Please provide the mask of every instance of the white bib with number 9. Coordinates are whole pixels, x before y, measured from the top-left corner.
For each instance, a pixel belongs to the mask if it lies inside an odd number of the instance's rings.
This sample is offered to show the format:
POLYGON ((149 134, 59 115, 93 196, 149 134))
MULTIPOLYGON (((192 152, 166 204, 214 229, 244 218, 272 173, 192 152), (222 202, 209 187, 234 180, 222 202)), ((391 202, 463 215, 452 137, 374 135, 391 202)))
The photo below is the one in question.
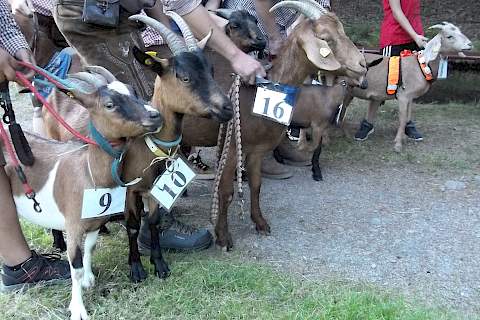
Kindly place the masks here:
POLYGON ((277 122, 288 126, 291 120, 293 111, 293 106, 285 101, 286 93, 279 92, 260 87, 258 86, 253 109, 253 113, 273 120, 277 122))
POLYGON ((177 199, 182 193, 187 186, 194 178, 195 174, 181 158, 177 158, 162 175, 158 177, 154 184, 150 193, 166 210, 170 211, 170 210, 177 199))
POLYGON ((124 212, 125 208, 126 192, 127 188, 123 187, 118 187, 114 188, 108 188, 86 189, 84 191, 82 206, 82 212, 81 219, 98 218, 124 212))

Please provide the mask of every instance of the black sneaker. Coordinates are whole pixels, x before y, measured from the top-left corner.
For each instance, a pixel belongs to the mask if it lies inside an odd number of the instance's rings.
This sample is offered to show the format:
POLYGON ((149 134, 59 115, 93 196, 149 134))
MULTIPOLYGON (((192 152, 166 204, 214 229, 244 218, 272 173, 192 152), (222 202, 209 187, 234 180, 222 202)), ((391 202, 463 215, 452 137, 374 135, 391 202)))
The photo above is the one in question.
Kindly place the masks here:
POLYGON ((417 141, 422 141, 423 139, 423 137, 420 132, 417 131, 415 124, 413 121, 408 121, 405 128, 405 133, 409 138, 414 140, 417 141))
MULTIPOLYGON (((183 223, 175 219, 171 213, 166 213, 162 218, 159 237, 159 241, 160 247, 167 250, 184 251, 197 251, 207 249, 211 246, 213 239, 212 235, 207 229, 201 228, 199 229, 183 223)), ((151 235, 147 223, 142 219, 138 240, 139 250, 142 255, 150 255, 151 241, 151 235)))
POLYGON ((70 267, 68 262, 60 259, 60 256, 56 254, 49 254, 39 255, 34 251, 32 250, 32 256, 20 265, 15 267, 3 266, 2 281, 0 288, 1 292, 21 291, 36 284, 42 284, 49 285, 69 281, 71 276, 70 273, 70 267))
POLYGON ((355 140, 359 141, 363 141, 367 139, 369 135, 373 133, 374 131, 373 124, 369 123, 366 119, 363 119, 360 125, 360 127, 358 131, 356 133, 354 137, 355 140))

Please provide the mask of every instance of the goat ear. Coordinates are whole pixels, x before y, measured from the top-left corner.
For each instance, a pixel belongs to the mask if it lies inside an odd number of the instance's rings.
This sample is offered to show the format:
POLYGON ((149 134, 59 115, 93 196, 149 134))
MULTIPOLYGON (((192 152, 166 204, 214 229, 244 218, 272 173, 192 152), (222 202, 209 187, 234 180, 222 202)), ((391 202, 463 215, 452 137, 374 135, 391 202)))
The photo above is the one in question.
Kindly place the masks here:
POLYGON ((160 58, 156 56, 156 52, 144 52, 137 47, 135 45, 133 48, 133 53, 136 60, 143 65, 151 69, 159 75, 162 75, 169 65, 169 60, 160 58))
POLYGON ((429 41, 426 45, 424 53, 426 62, 427 63, 436 59, 439 53, 441 45, 441 37, 440 35, 436 35, 433 39, 429 41))
POLYGON ((322 70, 330 71, 334 71, 340 69, 341 67, 340 63, 336 59, 332 51, 328 45, 326 41, 315 38, 316 39, 308 39, 302 43, 302 47, 309 61, 317 67, 322 70))

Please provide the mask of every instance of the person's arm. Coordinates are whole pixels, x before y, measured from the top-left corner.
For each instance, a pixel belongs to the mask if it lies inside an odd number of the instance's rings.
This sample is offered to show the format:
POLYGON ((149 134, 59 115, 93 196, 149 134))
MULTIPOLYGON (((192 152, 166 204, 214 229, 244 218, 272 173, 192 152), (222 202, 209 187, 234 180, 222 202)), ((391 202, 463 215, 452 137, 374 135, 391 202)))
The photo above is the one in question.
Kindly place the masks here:
POLYGON ((259 75, 263 77, 267 74, 261 64, 255 59, 241 51, 214 22, 205 8, 200 3, 200 1, 164 1, 165 9, 174 11, 183 17, 196 36, 200 39, 208 34, 213 29, 213 33, 207 45, 226 58, 231 64, 234 71, 242 77, 246 81, 251 84, 255 83, 255 76, 259 75))
POLYGON ((410 36, 420 48, 424 48, 428 40, 429 39, 424 36, 416 33, 416 32, 413 28, 402 10, 400 0, 389 0, 389 3, 392 10, 393 15, 395 19, 400 25, 410 36))
POLYGON ((219 8, 221 3, 221 0, 208 0, 206 4, 205 3, 205 8, 208 10, 214 10, 219 8))
POLYGON ((150 17, 155 19, 161 22, 166 26, 169 26, 169 18, 164 14, 163 9, 163 5, 161 1, 156 1, 156 3, 154 7, 147 9, 145 9, 145 13, 150 17))
MULTIPOLYGON (((6 1, 7 0, 0 0, 0 24, 2 31, 0 34, 0 49, 4 49, 0 53, 0 77, 11 81, 15 81, 15 70, 19 68, 15 61, 14 57, 19 60, 35 64, 33 56, 29 48, 29 46, 24 36, 21 32, 11 14, 10 9, 6 1)), ((33 70, 26 73, 27 77, 33 77, 33 70)))
POLYGON ((255 8, 256 12, 263 23, 265 27, 268 34, 269 44, 269 50, 271 55, 277 55, 283 43, 283 39, 282 38, 278 27, 276 24, 275 19, 273 14, 268 11, 272 5, 272 0, 255 0, 255 8))

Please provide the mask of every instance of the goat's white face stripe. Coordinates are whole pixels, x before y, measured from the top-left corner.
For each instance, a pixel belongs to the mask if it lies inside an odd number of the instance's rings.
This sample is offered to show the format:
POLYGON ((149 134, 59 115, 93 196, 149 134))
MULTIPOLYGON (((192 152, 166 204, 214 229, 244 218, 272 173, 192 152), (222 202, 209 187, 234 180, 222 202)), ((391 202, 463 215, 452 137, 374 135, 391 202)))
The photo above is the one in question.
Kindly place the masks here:
POLYGON ((144 106, 147 111, 158 112, 158 111, 151 106, 146 104, 144 106))
POLYGON ((107 87, 112 90, 124 95, 130 96, 131 95, 130 91, 127 86, 123 83, 118 81, 114 81, 110 83, 109 83, 107 87))

